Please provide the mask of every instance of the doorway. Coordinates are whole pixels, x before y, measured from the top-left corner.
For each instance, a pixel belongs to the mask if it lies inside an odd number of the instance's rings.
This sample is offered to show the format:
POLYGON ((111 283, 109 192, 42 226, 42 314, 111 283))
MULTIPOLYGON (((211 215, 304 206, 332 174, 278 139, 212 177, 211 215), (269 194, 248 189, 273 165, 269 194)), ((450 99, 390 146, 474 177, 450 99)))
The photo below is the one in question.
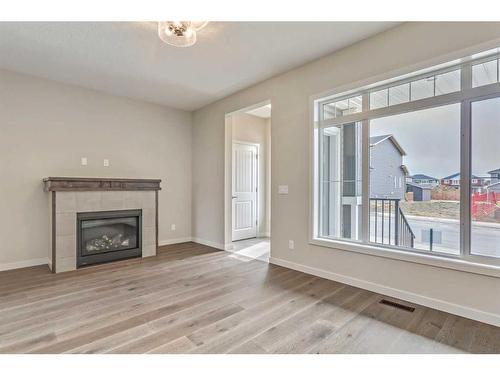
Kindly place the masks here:
POLYGON ((271 130, 271 106, 270 101, 253 106, 248 107, 226 115, 225 124, 226 129, 225 204, 225 246, 226 250, 254 259, 269 261, 270 248, 271 174, 270 162, 271 130))

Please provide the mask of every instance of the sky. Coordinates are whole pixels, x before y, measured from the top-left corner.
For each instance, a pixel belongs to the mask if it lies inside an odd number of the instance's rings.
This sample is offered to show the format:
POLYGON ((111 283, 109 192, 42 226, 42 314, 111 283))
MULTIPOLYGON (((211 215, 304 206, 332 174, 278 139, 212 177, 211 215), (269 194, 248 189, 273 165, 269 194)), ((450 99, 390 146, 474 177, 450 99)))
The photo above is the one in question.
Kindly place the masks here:
MULTIPOLYGON (((372 120, 370 126, 370 136, 393 134, 407 154, 402 162, 408 167, 410 175, 421 173, 437 178, 442 178, 460 171, 460 104, 450 105, 372 120)), ((472 170, 474 174, 483 175, 490 170, 500 168, 500 98, 496 98, 473 103, 472 112, 472 170)))

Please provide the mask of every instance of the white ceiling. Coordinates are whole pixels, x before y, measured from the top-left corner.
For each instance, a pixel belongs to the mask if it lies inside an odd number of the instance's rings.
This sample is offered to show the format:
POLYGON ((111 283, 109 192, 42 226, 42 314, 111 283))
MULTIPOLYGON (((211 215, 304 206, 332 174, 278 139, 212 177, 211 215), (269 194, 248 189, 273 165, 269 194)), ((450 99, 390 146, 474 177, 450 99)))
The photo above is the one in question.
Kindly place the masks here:
POLYGON ((26 23, 0 22, 0 68, 16 71, 115 94, 144 100, 187 110, 194 110, 246 87, 325 55, 394 26, 397 23, 383 22, 212 22, 198 34, 198 44, 189 48, 176 48, 165 44, 157 37, 156 22, 60 22, 26 23))

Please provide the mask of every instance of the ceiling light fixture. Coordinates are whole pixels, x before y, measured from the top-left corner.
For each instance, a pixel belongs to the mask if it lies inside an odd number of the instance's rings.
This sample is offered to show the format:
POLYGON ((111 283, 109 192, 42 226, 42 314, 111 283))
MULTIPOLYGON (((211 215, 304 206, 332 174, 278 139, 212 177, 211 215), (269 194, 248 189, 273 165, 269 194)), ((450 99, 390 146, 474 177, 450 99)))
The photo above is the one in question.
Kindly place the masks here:
POLYGON ((205 21, 166 21, 162 22, 158 22, 158 35, 162 41, 170 45, 178 47, 188 47, 194 45, 197 40, 197 32, 209 23, 205 21))

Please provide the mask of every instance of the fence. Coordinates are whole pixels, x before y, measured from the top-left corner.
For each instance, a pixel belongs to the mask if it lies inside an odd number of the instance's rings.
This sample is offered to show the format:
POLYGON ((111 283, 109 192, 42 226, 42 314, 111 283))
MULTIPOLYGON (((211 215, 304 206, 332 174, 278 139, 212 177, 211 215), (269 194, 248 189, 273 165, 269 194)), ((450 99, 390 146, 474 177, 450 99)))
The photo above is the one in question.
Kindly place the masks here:
POLYGON ((460 199, 460 191, 459 189, 455 189, 445 190, 437 188, 435 188, 431 190, 431 200, 444 200, 459 201, 460 199))
POLYGON ((483 221, 496 221, 500 222, 500 193, 490 192, 485 193, 473 193, 471 198, 471 215, 474 220, 483 221))

